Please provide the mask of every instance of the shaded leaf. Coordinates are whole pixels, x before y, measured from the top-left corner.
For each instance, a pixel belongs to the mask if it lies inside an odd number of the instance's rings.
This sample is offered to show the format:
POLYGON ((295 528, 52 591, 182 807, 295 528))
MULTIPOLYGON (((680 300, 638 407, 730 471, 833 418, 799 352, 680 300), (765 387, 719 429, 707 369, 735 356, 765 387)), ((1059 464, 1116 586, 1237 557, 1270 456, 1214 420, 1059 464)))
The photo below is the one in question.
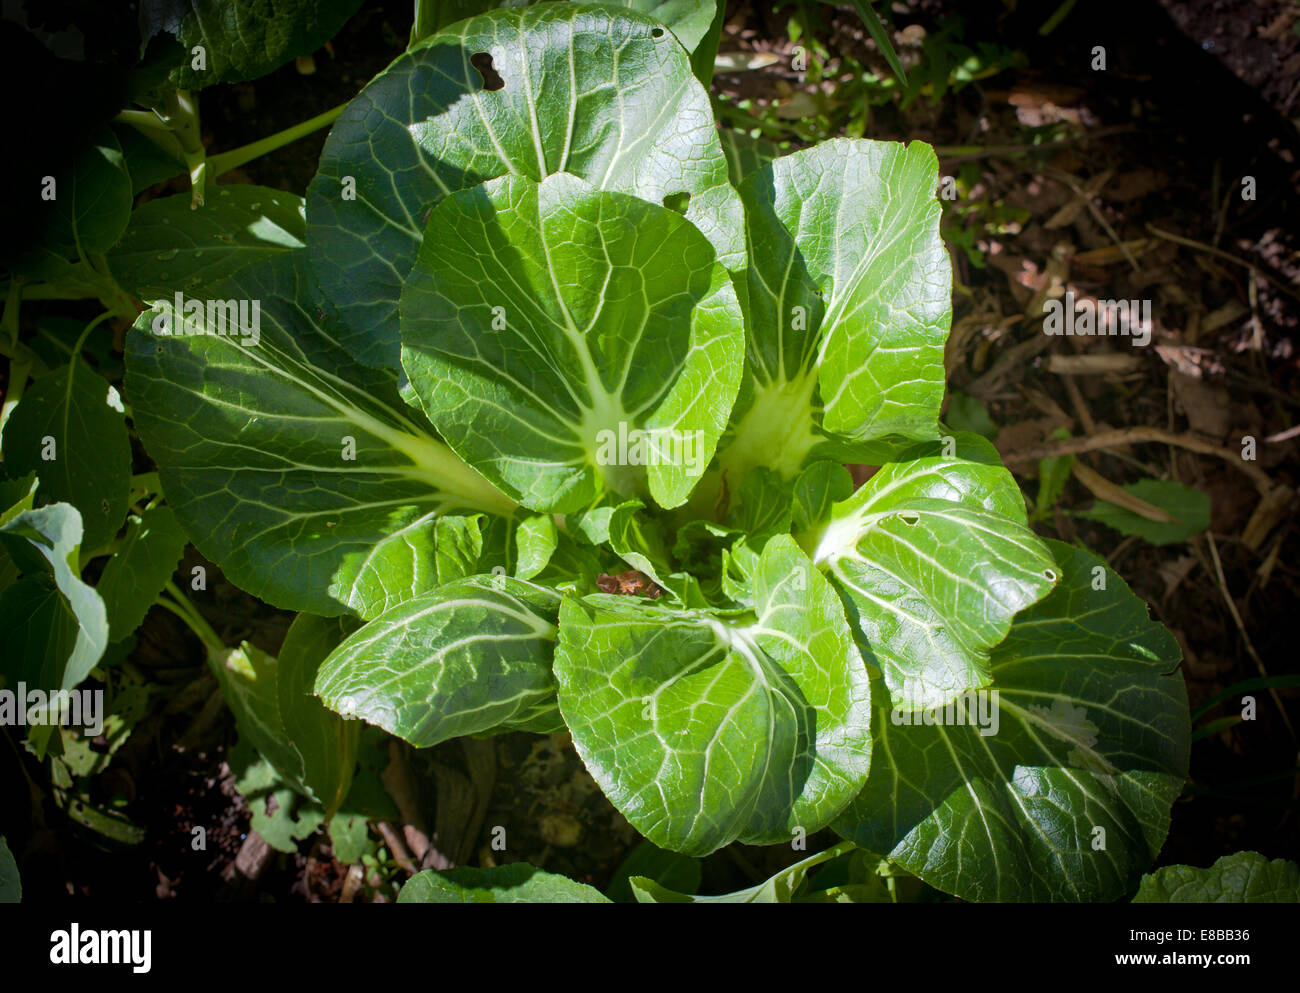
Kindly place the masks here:
POLYGON ((127 512, 131 473, 130 445, 122 404, 116 390, 78 358, 35 381, 14 410, 3 432, 3 454, 8 472, 35 472, 41 482, 36 495, 38 507, 63 501, 77 507, 85 530, 81 542, 91 552, 106 544, 118 530, 127 512))
POLYGON ((160 296, 170 301, 177 291, 197 300, 210 287, 257 259, 305 246, 305 212, 303 199, 291 193, 247 184, 217 186, 203 207, 193 210, 189 192, 148 201, 135 211, 120 242, 107 259, 117 281, 145 301, 160 296))
POLYGON ((1271 861, 1257 852, 1245 851, 1221 857, 1210 868, 1200 869, 1182 865, 1166 866, 1142 878, 1134 903, 1300 903, 1300 867, 1295 862, 1279 859, 1271 861))
POLYGON ((128 520, 126 532, 121 544, 106 565, 96 588, 104 602, 111 640, 120 641, 136 630, 176 569, 187 541, 185 535, 170 508, 161 505, 147 509, 141 516, 132 515, 128 520))

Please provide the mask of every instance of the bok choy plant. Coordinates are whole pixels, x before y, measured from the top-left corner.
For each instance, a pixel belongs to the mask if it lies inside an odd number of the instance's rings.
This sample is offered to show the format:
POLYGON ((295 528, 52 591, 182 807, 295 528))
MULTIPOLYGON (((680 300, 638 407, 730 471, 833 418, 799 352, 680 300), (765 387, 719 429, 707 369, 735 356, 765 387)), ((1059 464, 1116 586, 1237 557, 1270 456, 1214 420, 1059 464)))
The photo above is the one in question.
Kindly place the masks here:
POLYGON ((927 144, 840 139, 730 171, 705 93, 681 44, 657 22, 633 11, 565 3, 489 12, 423 38, 365 87, 334 123, 306 201, 306 245, 270 254, 203 287, 205 300, 259 302, 258 339, 218 333, 209 307, 190 312, 162 292, 128 335, 125 395, 172 511, 191 541, 245 591, 300 615, 273 674, 315 718, 292 721, 274 692, 230 696, 263 752, 334 812, 357 718, 421 748, 463 735, 565 730, 604 794, 642 835, 663 849, 701 856, 731 843, 786 844, 826 828, 946 892, 968 900, 1110 900, 1132 889, 1161 847, 1186 772, 1190 728, 1176 642, 1098 556, 1033 534, 1020 489, 989 443, 940 424, 953 279, 939 229, 937 156, 927 144), (995 720, 953 721, 979 699, 995 720), (880 467, 856 490, 846 464, 880 467))

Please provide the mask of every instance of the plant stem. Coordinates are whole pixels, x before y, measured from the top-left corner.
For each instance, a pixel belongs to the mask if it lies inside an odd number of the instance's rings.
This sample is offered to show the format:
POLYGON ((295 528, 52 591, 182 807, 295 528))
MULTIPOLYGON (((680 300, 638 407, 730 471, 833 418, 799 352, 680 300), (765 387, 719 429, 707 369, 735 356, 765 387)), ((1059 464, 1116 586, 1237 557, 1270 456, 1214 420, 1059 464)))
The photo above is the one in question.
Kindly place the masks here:
POLYGON ((22 296, 22 284, 16 280, 11 282, 7 289, 3 316, 0 319, 0 330, 8 336, 10 345, 18 343, 19 321, 19 314, 22 296))
POLYGON ((310 119, 259 140, 232 150, 211 156, 207 161, 208 171, 213 179, 252 160, 276 150, 333 123, 341 114, 348 104, 342 104, 310 119))
POLYGON ((130 487, 132 494, 139 491, 142 496, 162 492, 158 472, 154 471, 133 475, 130 482, 130 487))
POLYGON ((0 355, 8 359, 12 363, 22 363, 28 366, 30 375, 38 376, 43 375, 49 371, 44 361, 33 351, 21 342, 17 342, 12 345, 0 341, 0 355))
MULTIPOLYGON (((189 91, 178 89, 169 94, 161 111, 155 108, 155 114, 175 138, 191 179, 192 189, 191 208, 196 209, 204 204, 204 185, 206 181, 206 154, 201 138, 197 100, 189 91)), ((153 123, 144 124, 145 118, 127 118, 127 122, 141 128, 145 134, 152 136, 153 123)))
POLYGON ((155 111, 127 109, 119 112, 114 120, 128 124, 141 131, 153 131, 171 133, 171 128, 155 111))
POLYGON ((424 37, 430 33, 427 22, 432 19, 435 5, 427 0, 414 0, 414 16, 408 44, 408 48, 412 47, 424 37))
POLYGON ((228 650, 227 646, 189 600, 170 579, 165 586, 166 592, 170 595, 171 599, 160 596, 156 602, 180 617, 204 645, 211 659, 216 660, 224 657, 228 650))
POLYGON ((109 267, 106 254, 93 253, 85 260, 95 276, 95 286, 98 297, 107 309, 113 312, 113 315, 128 321, 134 321, 140 310, 135 300, 116 280, 109 267))
POLYGON ((87 323, 83 331, 75 343, 69 358, 69 362, 73 362, 77 359, 84 344, 92 330, 104 321, 115 315, 111 311, 105 311, 87 323))

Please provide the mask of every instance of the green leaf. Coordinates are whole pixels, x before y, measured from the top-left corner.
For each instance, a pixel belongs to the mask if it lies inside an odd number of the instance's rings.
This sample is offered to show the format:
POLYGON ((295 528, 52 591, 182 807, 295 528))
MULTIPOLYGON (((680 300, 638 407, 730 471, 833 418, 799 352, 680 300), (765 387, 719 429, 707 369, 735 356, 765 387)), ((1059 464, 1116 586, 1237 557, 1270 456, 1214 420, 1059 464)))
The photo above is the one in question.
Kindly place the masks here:
POLYGON ((1050 516, 1057 505, 1068 481, 1075 461, 1075 455, 1042 458, 1038 465, 1039 487, 1035 502, 1035 520, 1045 519, 1050 516))
POLYGON ((513 504, 435 439, 423 418, 400 399, 394 377, 359 366, 344 351, 337 322, 319 301, 300 253, 290 253, 246 267, 237 282, 218 284, 215 297, 261 300, 258 341, 209 333, 160 335, 150 331, 166 311, 146 311, 128 337, 126 389, 137 429, 155 462, 170 505, 196 547, 242 589, 278 607, 328 616, 349 612, 371 618, 392 604, 437 586, 433 519, 457 510, 510 512, 513 504))
POLYGON ((607 543, 610 549, 630 567, 643 573, 660 586, 666 588, 671 574, 671 566, 666 542, 659 523, 644 513, 642 505, 635 500, 618 505, 609 517, 607 543))
POLYGON ((142 299, 171 298, 177 291, 194 297, 256 259, 304 247, 306 232, 304 199, 293 194, 258 186, 239 184, 217 187, 202 208, 192 210, 189 192, 149 201, 134 212, 120 243, 107 257, 116 281, 142 299))
POLYGON ((78 634, 77 620, 68 603, 48 576, 36 575, 20 578, 10 584, 0 596, 0 621, 6 634, 4 663, 0 673, 11 688, 21 682, 47 691, 62 688, 65 662, 76 653, 78 634))
MULTIPOLYGON (((694 53, 707 38, 718 13, 719 4, 710 0, 614 0, 614 5, 623 7, 643 13, 652 20, 667 27, 687 52, 694 53)), ((711 69, 713 55, 709 55, 708 63, 711 69)), ((718 44, 714 40, 714 54, 718 44)), ((706 85, 710 80, 702 79, 706 85)))
POLYGON ((449 515, 438 518, 434 523, 435 541, 435 557, 438 585, 450 583, 476 574, 483 549, 483 538, 480 525, 482 515, 463 516, 449 515))
POLYGON ((399 350, 397 300, 421 243, 430 209, 447 195, 508 174, 539 180, 560 172, 658 204, 671 195, 690 194, 685 216, 705 234, 727 268, 738 268, 743 254, 739 201, 729 184, 707 97, 678 43, 651 19, 633 12, 571 4, 546 4, 518 11, 495 11, 423 40, 370 82, 333 126, 307 197, 311 252, 324 289, 352 326, 365 331, 353 352, 362 363, 396 366, 399 350), (490 56, 491 74, 480 74, 484 56, 490 56))
MULTIPOLYGON (((852 4, 892 71, 905 88, 908 84, 907 77, 898 59, 884 24, 868 0, 851 0, 852 4)), ((838 2, 838 0, 822 0, 822 2, 838 2)))
POLYGON ((357 759, 360 724, 346 721, 325 707, 314 694, 316 676, 325 659, 356 626, 352 620, 344 618, 323 618, 301 613, 290 627, 276 661, 275 669, 278 711, 283 730, 283 738, 297 755, 297 761, 286 771, 291 782, 301 783, 324 810, 327 818, 333 816, 348 795, 357 759))
POLYGON ((428 747, 457 736, 489 732, 506 725, 526 724, 554 706, 555 683, 551 674, 551 656, 559 598, 551 591, 502 576, 475 577, 445 586, 397 604, 345 639, 321 665, 314 691, 333 711, 380 727, 418 747, 428 747))
POLYGON ((1153 521, 1124 508, 1106 501, 1099 501, 1089 510, 1076 512, 1075 516, 1100 522, 1126 535, 1136 535, 1157 546, 1182 542, 1207 529, 1210 521, 1211 503, 1209 495, 1203 491, 1172 480, 1143 479, 1138 482, 1121 487, 1128 493, 1168 512, 1175 520, 1165 523, 1153 521))
POLYGON ((334 857, 344 866, 349 866, 357 862, 366 854, 373 854, 377 845, 373 840, 366 817, 362 814, 345 812, 338 813, 330 820, 327 827, 334 857))
POLYGON ((106 565, 96 588, 105 605, 110 639, 120 641, 136 630, 176 569, 187 540, 172 511, 166 505, 146 509, 141 516, 131 515, 121 544, 106 565))
POLYGON ((355 625, 349 620, 300 614, 291 626, 278 657, 272 657, 246 642, 213 663, 227 702, 236 717, 242 740, 253 746, 275 771, 277 781, 320 805, 326 818, 338 810, 349 791, 356 762, 359 724, 346 721, 324 707, 312 694, 317 671, 324 659, 355 625))
POLYGON ((745 533, 753 543, 772 535, 789 533, 792 521, 792 487, 781 479, 778 473, 762 467, 756 467, 742 481, 725 523, 745 533))
POLYGON ((1300 903, 1300 864, 1281 859, 1271 861, 1255 851, 1244 851, 1221 857, 1208 870, 1179 865, 1164 867, 1142 878, 1134 903, 1300 903))
POLYGON ((609 899, 594 888, 559 875, 548 873, 524 862, 486 869, 465 867, 446 870, 425 870, 412 877, 402 888, 397 903, 611 903, 609 899))
POLYGON ((535 0, 417 0, 415 7, 416 19, 412 29, 411 43, 419 41, 459 21, 497 9, 509 9, 528 6, 535 0))
POLYGON ((527 516, 520 523, 515 533, 517 553, 515 577, 522 580, 531 580, 547 566, 558 545, 558 535, 554 516, 549 514, 527 516))
POLYGON ((93 738, 87 736, 93 728, 61 728, 63 762, 73 777, 92 777, 103 773, 120 749, 127 741, 136 727, 148 715, 150 685, 128 676, 115 681, 106 708, 102 711, 100 733, 93 738))
POLYGON ((936 198, 937 158, 929 145, 838 139, 771 161, 742 182, 750 265, 746 280, 749 327, 747 378, 734 414, 734 433, 720 454, 722 468, 735 479, 754 465, 767 465, 791 479, 826 437, 838 461, 882 462, 870 445, 894 438, 921 439, 937 437, 937 419, 944 389, 943 348, 951 317, 951 264, 939 232, 940 208, 936 198))
POLYGON ((129 219, 132 205, 132 185, 117 138, 107 126, 95 131, 70 171, 55 178, 52 200, 42 197, 42 207, 46 221, 45 243, 74 257, 82 253, 106 252, 119 239, 129 219))
POLYGON ((848 500, 854 492, 852 476, 842 464, 826 461, 820 461, 810 464, 797 478, 793 490, 792 523, 798 531, 807 531, 826 524, 832 518, 834 505, 848 500))
POLYGON ((954 430, 976 433, 990 440, 995 439, 998 433, 998 427, 992 420, 984 404, 973 396, 957 391, 951 391, 949 403, 945 418, 947 425, 954 430))
POLYGON ((314 834, 325 820, 324 812, 318 805, 287 784, 269 761, 257 753, 249 742, 241 738, 230 754, 229 763, 236 776, 236 789, 245 799, 252 813, 250 825, 273 849, 285 853, 297 852, 299 841, 314 834))
MULTIPOLYGON (((0 478, 0 524, 5 523, 23 511, 32 509, 38 484, 35 472, 30 472, 12 479, 0 478)), ((19 568, 5 548, 5 543, 0 540, 0 592, 2 592, 19 577, 19 568)))
POLYGON ((630 880, 632 876, 650 880, 666 889, 689 894, 698 888, 701 880, 701 866, 699 860, 659 848, 650 842, 643 840, 624 860, 615 871, 606 890, 613 901, 619 903, 631 903, 636 901, 630 880))
POLYGON ((36 504, 70 503, 78 509, 85 531, 81 542, 89 552, 100 548, 115 535, 128 509, 131 471, 130 443, 119 393, 78 358, 70 363, 35 381, 14 410, 3 432, 3 453, 7 471, 21 473, 35 471, 40 481, 36 504))
POLYGON ((458 454, 509 495, 534 510, 565 513, 586 508, 607 489, 628 497, 648 493, 665 508, 682 504, 710 461, 738 388, 743 363, 743 321, 730 279, 701 232, 675 212, 629 195, 601 191, 570 175, 555 175, 538 184, 521 177, 507 177, 445 198, 433 211, 423 246, 401 297, 403 365, 433 425, 458 454))
POLYGON ((137 196, 146 189, 173 178, 187 175, 188 168, 183 159, 175 158, 136 128, 125 124, 115 124, 112 129, 123 151, 125 164, 131 179, 132 196, 137 196))
POLYGON ((753 138, 747 133, 729 128, 722 128, 719 132, 720 143, 727 161, 729 178, 733 186, 739 187, 747 175, 782 155, 780 147, 776 143, 760 138, 753 138))
POLYGON ((1011 474, 999 465, 936 456, 885 465, 848 500, 834 505, 830 522, 800 539, 819 565, 824 565, 848 606, 851 619, 882 670, 894 704, 911 710, 943 705, 961 693, 989 685, 989 651, 1006 637, 1015 615, 1046 595, 1057 578, 1056 563, 1027 525, 1023 496, 1011 474))
POLYGON ((762 883, 744 890, 717 896, 699 896, 677 891, 646 877, 634 877, 629 881, 638 903, 790 903, 795 893, 805 882, 807 874, 811 869, 853 848, 851 844, 842 842, 837 845, 808 857, 780 871, 762 883))
POLYGON ((78 567, 82 531, 81 518, 75 507, 62 503, 18 513, 0 525, 0 542, 25 577, 0 594, 0 629, 7 632, 5 675, 9 677, 15 667, 20 678, 43 690, 71 689, 81 682, 100 659, 108 643, 108 628, 104 605, 97 592, 81 580, 78 567))
POLYGON ((16 861, 3 836, 0 836, 0 903, 12 904, 21 903, 21 883, 16 861))
POLYGON ((754 577, 756 612, 744 615, 666 609, 623 597, 599 596, 563 601, 555 666, 561 710, 587 768, 616 807, 647 838, 664 849, 702 856, 732 841, 776 843, 825 827, 863 783, 870 759, 869 684, 834 592, 788 536, 776 537, 765 546, 754 577))
POLYGON ((266 75, 297 56, 310 54, 332 38, 361 5, 361 0, 152 0, 141 5, 140 30, 142 49, 158 34, 171 34, 181 48, 169 76, 177 88, 197 90, 216 84, 252 80, 266 75), (195 46, 204 48, 205 68, 195 68, 195 46))
POLYGON ((1190 733, 1185 686, 1176 669, 1180 654, 1175 637, 1148 617, 1146 607, 1097 556, 1058 542, 1047 542, 1063 577, 1050 595, 1018 616, 1008 638, 991 653, 992 686, 998 693, 996 734, 984 735, 978 725, 894 724, 914 717, 877 707, 873 726, 876 760, 866 787, 834 825, 835 830, 868 850, 881 852, 931 886, 969 901, 1109 901, 1131 891, 1162 845, 1169 826, 1169 811, 1186 778, 1190 733))

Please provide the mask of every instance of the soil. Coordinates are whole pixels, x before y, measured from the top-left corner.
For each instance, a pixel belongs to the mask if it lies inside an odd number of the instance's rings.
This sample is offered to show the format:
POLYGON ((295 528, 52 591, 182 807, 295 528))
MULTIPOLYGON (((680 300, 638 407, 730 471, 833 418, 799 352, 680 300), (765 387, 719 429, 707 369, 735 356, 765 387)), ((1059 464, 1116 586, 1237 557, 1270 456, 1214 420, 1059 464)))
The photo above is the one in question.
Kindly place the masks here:
MULTIPOLYGON (((959 291, 949 358, 951 386, 986 403, 1004 456, 1043 444, 1062 425, 1076 437, 1118 427, 1153 426, 1232 449, 1247 435, 1260 440, 1257 467, 1291 490, 1300 478, 1300 439, 1264 442, 1293 426, 1299 405, 1296 333, 1300 322, 1296 163, 1300 47, 1295 4, 1249 0, 1086 0, 1050 36, 1037 33, 1058 3, 984 4, 924 0, 894 18, 900 56, 915 63, 915 40, 954 13, 964 17, 967 43, 983 39, 1025 52, 1024 63, 931 103, 878 109, 869 137, 1000 147, 998 154, 943 156, 942 171, 971 176, 971 200, 1025 212, 997 234, 969 217, 976 255, 955 251, 959 291), (1020 319, 1053 284, 1102 298, 1152 298, 1158 319, 1153 349, 1114 346, 1123 370, 1105 375, 1060 376, 1052 363, 1081 355, 1071 339, 1045 339, 1020 319), (1093 136, 1044 155, 1013 151, 1048 129, 1080 124, 1093 136), (1096 45, 1106 47, 1107 71, 1090 69, 1096 45), (1245 175, 1256 178, 1257 199, 1239 197, 1245 175), (1214 250, 1197 249, 1151 234, 1153 228, 1214 250)), ((0 824, 20 853, 27 898, 337 901, 348 876, 318 833, 292 854, 263 855, 252 876, 233 870, 242 849, 250 860, 250 809, 235 789, 230 764, 235 734, 197 641, 178 620, 155 608, 130 659, 162 699, 123 747, 98 788, 123 797, 144 841, 115 846, 71 823, 46 791, 24 812, 6 811, 0 824), (206 851, 192 848, 195 826, 207 829, 206 851)), ((1164 547, 1145 544, 1073 515, 1093 498, 1073 482, 1043 534, 1110 551, 1109 562, 1180 639, 1192 711, 1238 680, 1297 671, 1290 625, 1300 590, 1300 536, 1285 503, 1264 521, 1259 492, 1239 464, 1174 446, 1143 444, 1088 454, 1082 460, 1106 478, 1123 484, 1144 475, 1181 480, 1212 495, 1211 536, 1164 547)), ((602 888, 639 839, 591 780, 566 737, 510 734, 471 747, 455 742, 401 757, 417 786, 407 799, 431 830, 434 852, 478 865, 519 857, 602 888), (446 812, 477 791, 481 798, 454 824, 446 812), (490 845, 497 826, 508 831, 508 857, 490 845)), ((1194 744, 1189 788, 1177 805, 1160 864, 1204 865, 1241 848, 1294 859, 1300 850, 1296 691, 1258 692, 1258 718, 1218 730, 1194 744)), ((205 141, 216 150, 236 147, 345 102, 402 50, 410 28, 410 3, 368 3, 304 72, 293 63, 256 82, 204 91, 201 102, 205 141)), ((205 564, 211 595, 195 601, 228 645, 244 639, 275 653, 291 619, 236 590, 191 550, 180 571, 205 564)), ((226 179, 304 192, 325 139, 323 131, 245 166, 226 179)), ((798 857, 786 850, 733 847, 705 861, 704 892, 748 886, 798 857)), ((722 51, 791 54, 784 18, 731 4, 722 51)), ((785 59, 765 68, 717 75, 714 91, 762 102, 804 84, 785 59)), ((827 47, 888 71, 852 14, 833 14, 827 47)), ((1031 461, 1016 464, 1032 497, 1037 485, 1031 461)), ((34 784, 44 773, 23 761, 34 784)))

